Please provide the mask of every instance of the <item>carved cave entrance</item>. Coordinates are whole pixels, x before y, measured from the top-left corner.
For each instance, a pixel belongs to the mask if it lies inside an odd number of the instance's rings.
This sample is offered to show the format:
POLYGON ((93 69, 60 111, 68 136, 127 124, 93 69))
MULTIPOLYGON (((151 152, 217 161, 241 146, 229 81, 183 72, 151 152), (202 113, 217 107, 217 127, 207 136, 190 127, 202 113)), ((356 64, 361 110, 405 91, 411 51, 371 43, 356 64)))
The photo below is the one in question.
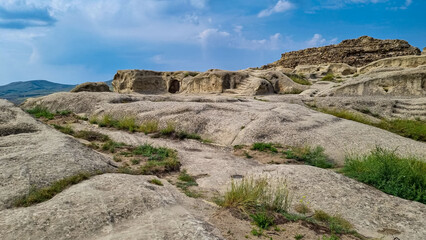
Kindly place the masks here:
POLYGON ((172 80, 169 87, 169 93, 175 93, 179 92, 180 88, 180 82, 177 80, 172 80))

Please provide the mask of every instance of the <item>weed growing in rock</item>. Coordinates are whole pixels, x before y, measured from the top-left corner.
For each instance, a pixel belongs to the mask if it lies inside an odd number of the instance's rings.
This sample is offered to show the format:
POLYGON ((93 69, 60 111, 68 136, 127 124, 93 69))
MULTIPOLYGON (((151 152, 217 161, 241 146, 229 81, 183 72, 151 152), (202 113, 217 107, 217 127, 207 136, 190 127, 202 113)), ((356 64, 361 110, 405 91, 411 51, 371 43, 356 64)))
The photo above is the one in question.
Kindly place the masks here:
POLYGON ((179 138, 180 140, 187 139, 191 139, 199 140, 203 139, 197 134, 193 133, 189 133, 182 131, 181 131, 176 134, 177 138, 179 138))
POLYGON ((420 160, 413 157, 400 157, 394 152, 377 147, 377 148, 367 155, 361 156, 352 155, 346 157, 345 165, 342 172, 347 176, 375 187, 389 194, 410 200, 417 201, 426 204, 426 162, 420 160))
POLYGON ((49 120, 53 119, 55 115, 56 114, 51 113, 46 107, 43 107, 38 105, 31 109, 28 109, 27 112, 37 118, 43 117, 49 120))
POLYGON ((62 110, 60 111, 56 111, 56 115, 64 116, 68 116, 72 114, 72 111, 68 110, 62 110))
POLYGON ((170 149, 165 148, 161 147, 157 148, 149 144, 145 144, 135 148, 132 152, 135 155, 141 155, 148 158, 148 160, 162 161, 169 157, 174 155, 174 152, 170 149))
POLYGON ((160 130, 161 135, 165 135, 168 136, 173 134, 174 132, 175 134, 175 123, 173 122, 168 122, 166 127, 160 130))
POLYGON ((378 124, 374 124, 374 126, 381 128, 400 135, 409 138, 419 141, 426 142, 426 121, 416 120, 410 120, 398 119, 396 120, 383 120, 378 124))
POLYGON ((329 236, 322 236, 322 240, 339 240, 341 239, 337 236, 333 234, 329 236))
POLYGON ((110 140, 109 136, 104 134, 99 133, 94 131, 90 131, 82 130, 83 131, 79 131, 74 134, 74 137, 84 139, 88 141, 94 141, 105 142, 110 140))
POLYGON ((352 231, 353 226, 349 222, 338 215, 331 216, 325 212, 321 210, 316 210, 314 216, 313 216, 315 220, 325 223, 330 229, 332 233, 342 234, 343 233, 353 233, 353 229, 352 231))
POLYGON ((123 118, 118 120, 114 120, 116 121, 116 125, 112 127, 114 127, 121 130, 125 130, 130 132, 134 132, 140 127, 138 126, 137 125, 134 117, 125 117, 123 118))
POLYGON ((163 183, 158 179, 152 179, 150 180, 149 181, 149 182, 156 185, 163 186, 163 183))
POLYGON ((264 211, 260 211, 253 214, 250 214, 250 216, 255 224, 261 229, 270 229, 268 228, 274 225, 274 217, 273 217, 266 212, 264 211))
POLYGON ((324 153, 324 148, 318 146, 314 148, 312 148, 308 146, 303 146, 305 147, 291 147, 286 151, 284 152, 287 158, 289 158, 304 162, 307 164, 318 167, 323 168, 332 168, 334 165, 327 157, 324 153))
POLYGON ((304 238, 304 235, 300 234, 298 234, 294 236, 295 240, 299 240, 304 238))
POLYGON ((198 186, 198 185, 195 178, 187 173, 186 170, 184 170, 179 174, 178 179, 179 180, 176 185, 176 186, 183 190, 183 191, 188 197, 197 198, 201 196, 202 195, 198 193, 189 189, 189 187, 194 186, 198 186))
POLYGON ((251 230, 251 234, 254 236, 255 236, 259 237, 263 235, 263 231, 262 229, 258 229, 254 228, 251 230))
POLYGON ((74 130, 68 125, 66 126, 62 126, 54 124, 52 124, 53 127, 61 132, 65 134, 72 135, 74 134, 74 130))
POLYGON ((335 80, 335 76, 331 73, 328 73, 328 74, 324 76, 321 80, 324 81, 334 81, 335 80))
POLYGON ((342 118, 350 120, 377 127, 397 134, 405 137, 420 141, 426 142, 426 122, 418 119, 414 120, 401 119, 397 120, 389 120, 383 119, 379 122, 373 122, 360 114, 357 114, 347 110, 340 110, 320 108, 315 108, 316 110, 342 118))
POLYGON ((121 148, 125 146, 125 144, 124 143, 120 143, 112 141, 113 140, 108 140, 107 142, 103 144, 101 148, 103 149, 101 150, 107 151, 111 151, 109 152, 114 153, 117 148, 121 148))
POLYGON ((254 157, 252 156, 246 151, 244 151, 244 154, 247 159, 250 159, 254 157))
POLYGON ((153 153, 148 158, 148 160, 144 166, 142 166, 140 170, 141 174, 154 174, 168 172, 177 171, 179 170, 181 165, 179 161, 177 159, 177 155, 175 151, 170 149, 162 148, 161 147, 162 150, 158 149, 153 151, 153 153), (166 151, 167 153, 164 152, 166 151))
POLYGON ((51 184, 50 186, 38 189, 34 188, 30 190, 29 194, 15 201, 14 206, 17 207, 26 207, 49 200, 50 199, 57 194, 61 192, 65 189, 72 185, 74 185, 88 179, 93 175, 89 173, 81 173, 76 175, 62 179, 51 184))
POLYGON ((158 120, 149 120, 144 122, 139 126, 138 131, 142 132, 146 134, 153 133, 158 131, 158 127, 159 123, 158 120))
POLYGON ((132 159, 131 161, 133 165, 135 165, 139 164, 141 160, 139 159, 132 159))
POLYGON ((310 209, 308 206, 309 202, 306 201, 306 196, 303 196, 301 200, 299 202, 295 207, 296 212, 303 214, 306 214, 312 211, 310 209))
POLYGON ((304 85, 310 85, 313 84, 302 75, 294 74, 288 74, 287 76, 293 81, 299 84, 304 85))
POLYGON ((225 193, 223 205, 225 207, 238 209, 244 212, 249 212, 261 207, 262 209, 279 212, 287 210, 291 201, 285 180, 281 179, 277 179, 275 182, 270 184, 271 180, 272 179, 264 178, 255 179, 251 177, 249 178, 243 178, 240 182, 232 181, 231 184, 231 188, 225 193))
POLYGON ((264 151, 269 151, 274 153, 278 153, 278 151, 274 144, 270 143, 257 142, 252 145, 251 150, 264 151))

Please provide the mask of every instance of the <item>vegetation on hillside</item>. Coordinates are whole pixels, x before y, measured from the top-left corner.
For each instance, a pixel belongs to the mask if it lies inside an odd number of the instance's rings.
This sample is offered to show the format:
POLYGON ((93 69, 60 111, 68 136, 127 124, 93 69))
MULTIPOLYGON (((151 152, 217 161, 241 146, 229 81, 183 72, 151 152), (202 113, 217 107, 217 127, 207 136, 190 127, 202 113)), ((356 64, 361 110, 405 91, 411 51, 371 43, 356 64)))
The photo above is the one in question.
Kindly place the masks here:
POLYGON ((369 154, 360 156, 355 155, 351 155, 346 158, 345 166, 342 171, 344 175, 355 179, 359 181, 373 186, 389 194, 410 200, 417 201, 426 204, 426 162, 413 157, 402 157, 393 152, 378 147, 369 154))

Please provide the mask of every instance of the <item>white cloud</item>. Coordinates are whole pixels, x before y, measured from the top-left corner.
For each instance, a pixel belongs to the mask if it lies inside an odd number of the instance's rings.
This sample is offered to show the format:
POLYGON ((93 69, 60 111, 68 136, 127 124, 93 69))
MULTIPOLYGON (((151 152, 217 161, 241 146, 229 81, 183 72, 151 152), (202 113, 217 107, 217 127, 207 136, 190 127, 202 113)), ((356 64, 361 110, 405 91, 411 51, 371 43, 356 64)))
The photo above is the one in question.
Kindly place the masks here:
POLYGON ((323 45, 326 41, 322 36, 321 34, 314 34, 314 35, 308 42, 307 40, 307 45, 310 47, 316 47, 320 45, 323 45))
POLYGON ((336 44, 338 40, 337 38, 334 38, 330 40, 326 40, 321 34, 316 33, 310 40, 306 41, 306 46, 309 47, 317 47, 326 45, 331 44, 336 44))
POLYGON ((200 41, 203 47, 206 47, 208 43, 218 43, 220 44, 224 42, 224 39, 230 36, 230 33, 223 31, 221 31, 215 28, 204 29, 201 33, 199 33, 197 37, 200 41))
POLYGON ((260 13, 259 11, 258 17, 266 17, 271 15, 275 13, 278 13, 288 11, 296 7, 295 6, 295 5, 289 1, 285 0, 279 0, 274 6, 264 10, 263 9, 260 13))
POLYGON ((200 9, 205 8, 208 2, 208 0, 190 0, 190 4, 195 7, 200 9))

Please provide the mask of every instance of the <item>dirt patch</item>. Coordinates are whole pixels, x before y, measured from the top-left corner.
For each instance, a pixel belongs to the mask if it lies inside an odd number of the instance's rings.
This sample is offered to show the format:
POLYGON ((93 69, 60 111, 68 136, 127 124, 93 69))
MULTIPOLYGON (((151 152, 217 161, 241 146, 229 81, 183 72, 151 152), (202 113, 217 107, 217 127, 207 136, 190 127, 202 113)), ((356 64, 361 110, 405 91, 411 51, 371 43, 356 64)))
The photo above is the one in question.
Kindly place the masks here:
POLYGON ((253 159, 263 164, 305 164, 303 163, 293 159, 289 159, 285 157, 285 156, 282 152, 288 149, 279 146, 275 146, 278 151, 279 152, 262 151, 252 150, 250 146, 240 145, 236 146, 238 147, 234 147, 234 155, 245 158, 252 159, 253 159))
MULTIPOLYGON (((323 236, 329 237, 331 235, 328 229, 319 225, 314 224, 301 221, 292 222, 287 220, 285 223, 281 223, 272 227, 268 230, 264 230, 261 236, 255 236, 252 234, 252 230, 257 228, 249 221, 239 217, 235 217, 233 212, 226 209, 221 209, 210 218, 210 222, 219 229, 224 237, 229 240, 252 239, 261 239, 270 240, 271 238, 275 240, 294 240, 296 235, 303 235, 303 239, 322 239, 323 236)), ((336 235, 342 240, 355 240, 360 238, 350 235, 336 235)))

